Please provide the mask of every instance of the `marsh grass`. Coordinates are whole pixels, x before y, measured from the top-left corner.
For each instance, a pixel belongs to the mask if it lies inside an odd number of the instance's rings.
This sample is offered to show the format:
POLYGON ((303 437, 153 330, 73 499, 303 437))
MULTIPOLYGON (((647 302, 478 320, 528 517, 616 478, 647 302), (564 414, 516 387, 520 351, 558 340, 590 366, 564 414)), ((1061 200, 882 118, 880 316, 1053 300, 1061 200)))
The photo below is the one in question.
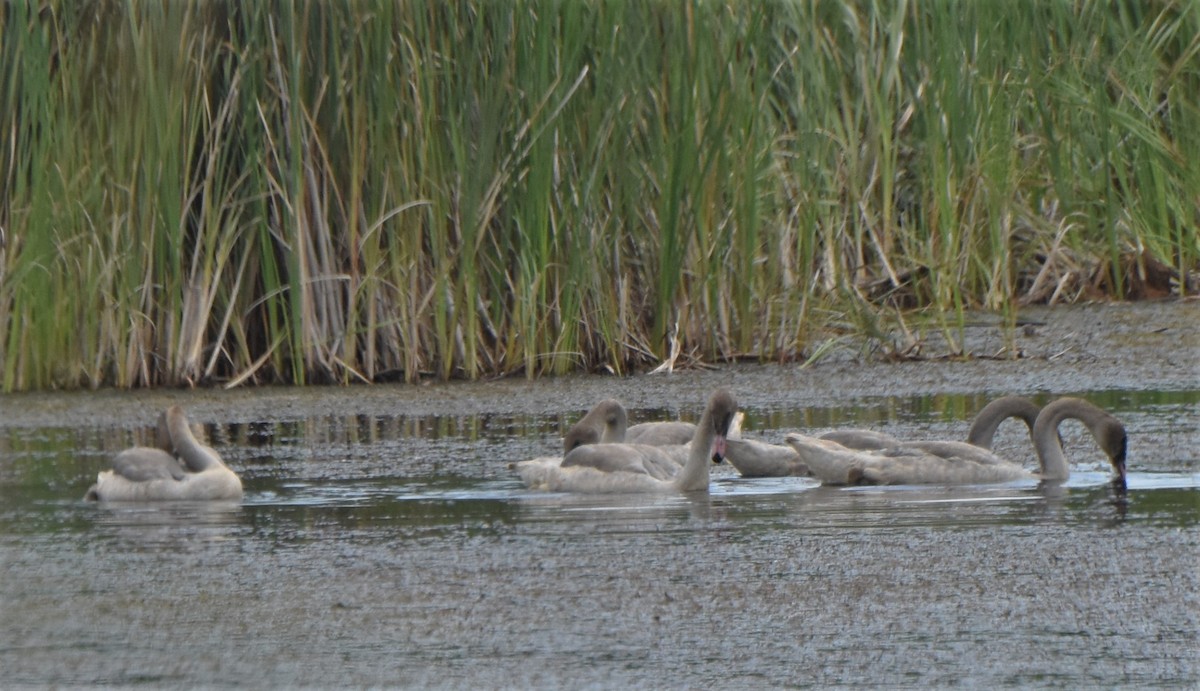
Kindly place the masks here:
POLYGON ((810 362, 855 336, 889 357, 905 357, 933 330, 956 348, 972 309, 1000 311, 1011 331, 1023 303, 1194 293, 1200 213, 1200 12, 1193 3, 1067 3, 849 2, 774 3, 466 2, 451 3, 10 3, 0 10, 0 175, 0 353, 5 391, 53 387, 378 381, 649 368, 660 363, 750 358, 810 362))

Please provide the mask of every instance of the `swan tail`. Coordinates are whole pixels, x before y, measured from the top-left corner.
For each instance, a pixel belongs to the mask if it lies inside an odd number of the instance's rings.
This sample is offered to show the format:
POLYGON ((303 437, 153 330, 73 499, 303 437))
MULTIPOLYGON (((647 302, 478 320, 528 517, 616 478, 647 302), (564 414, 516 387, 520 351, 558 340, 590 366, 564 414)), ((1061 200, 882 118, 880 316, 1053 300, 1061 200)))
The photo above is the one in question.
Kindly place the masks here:
POLYGON ((114 477, 114 472, 109 470, 98 473, 96 481, 86 492, 84 498, 85 501, 100 501, 107 486, 114 477))
POLYGON ((515 471, 522 481, 528 488, 545 490, 550 488, 553 474, 559 472, 562 459, 555 457, 541 457, 509 464, 509 468, 515 471))
POLYGON ((741 434, 745 415, 743 411, 738 411, 734 416, 731 422, 726 436, 726 440, 736 440, 741 439, 741 434))

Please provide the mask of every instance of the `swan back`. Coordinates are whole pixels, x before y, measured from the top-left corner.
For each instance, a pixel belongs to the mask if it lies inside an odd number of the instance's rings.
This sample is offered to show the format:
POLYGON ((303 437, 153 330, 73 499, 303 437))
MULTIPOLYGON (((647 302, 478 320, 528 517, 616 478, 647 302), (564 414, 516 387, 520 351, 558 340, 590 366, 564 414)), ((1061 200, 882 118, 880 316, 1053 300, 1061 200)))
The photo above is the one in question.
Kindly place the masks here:
POLYGON ((838 485, 853 484, 887 485, 892 484, 966 484, 1003 482, 1031 477, 1020 465, 1003 460, 986 450, 961 442, 912 442, 879 449, 850 449, 830 440, 791 433, 786 440, 797 452, 812 474, 826 484, 838 485))
POLYGON ((680 421, 654 422, 640 423, 630 427, 626 430, 625 441, 629 443, 662 446, 685 445, 689 443, 694 436, 696 429, 696 424, 680 421))
POLYGON ((864 450, 883 448, 901 443, 899 439, 889 434, 867 429, 839 429, 822 434, 819 438, 834 442, 846 448, 864 450))

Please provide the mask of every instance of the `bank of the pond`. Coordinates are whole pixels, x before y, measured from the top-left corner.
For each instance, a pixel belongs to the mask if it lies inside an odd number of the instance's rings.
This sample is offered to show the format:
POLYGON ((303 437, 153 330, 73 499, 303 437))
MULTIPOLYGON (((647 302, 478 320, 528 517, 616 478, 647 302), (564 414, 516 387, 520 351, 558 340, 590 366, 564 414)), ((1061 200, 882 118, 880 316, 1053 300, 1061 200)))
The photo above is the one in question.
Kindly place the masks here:
POLYGON ((513 378, 482 382, 447 382, 339 387, 274 387, 266 389, 114 390, 0 395, 0 428, 63 425, 141 427, 169 402, 184 402, 197 420, 231 422, 268 421, 341 414, 427 416, 495 413, 541 415, 577 412, 602 397, 618 397, 632 408, 662 408, 687 411, 698 406, 714 386, 734 387, 743 405, 777 407, 831 406, 867 397, 986 393, 1005 393, 1061 395, 1092 390, 1194 390, 1200 388, 1200 300, 1172 300, 1156 302, 1106 303, 1023 309, 1014 344, 1021 358, 990 357, 1006 348, 1006 338, 997 318, 982 314, 966 332, 965 349, 974 357, 952 358, 933 336, 916 361, 886 362, 848 342, 808 368, 792 364, 715 364, 712 368, 625 377, 576 375, 529 380, 513 378))

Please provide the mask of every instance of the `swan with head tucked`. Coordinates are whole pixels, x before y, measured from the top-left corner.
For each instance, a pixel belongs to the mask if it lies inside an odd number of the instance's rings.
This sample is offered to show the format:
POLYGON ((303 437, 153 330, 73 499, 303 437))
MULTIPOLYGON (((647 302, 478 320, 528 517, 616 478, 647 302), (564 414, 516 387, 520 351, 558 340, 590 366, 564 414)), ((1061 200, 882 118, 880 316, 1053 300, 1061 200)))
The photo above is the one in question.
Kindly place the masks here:
POLYGON ((157 479, 182 479, 186 470, 174 453, 174 447, 169 434, 166 411, 159 415, 157 422, 154 447, 134 446, 119 453, 113 460, 113 472, 130 480, 139 482, 157 479))
POLYGON ((543 458, 520 462, 514 466, 523 482, 530 488, 570 492, 611 492, 688 491, 705 490, 709 485, 709 460, 719 461, 725 451, 726 436, 737 410, 736 400, 728 390, 720 389, 712 394, 690 442, 686 464, 680 467, 670 452, 654 445, 615 443, 587 444, 573 449, 558 463, 548 463, 543 458))
MULTIPOLYGON (((1076 398, 1062 398, 1044 407, 1037 416, 1032 431, 1034 445, 1041 469, 1041 473, 1033 473, 982 448, 969 443, 947 441, 913 442, 869 450, 850 449, 833 441, 791 433, 786 438, 813 474, 825 484, 984 484, 1026 479, 1061 481, 1068 479, 1070 472, 1058 432, 1059 426, 1064 419, 1077 419, 1085 425, 1109 459, 1120 485, 1125 485, 1127 436, 1123 424, 1115 417, 1087 401, 1076 398)), ((976 439, 990 440, 990 435, 982 435, 976 439)))
POLYGON ((96 482, 85 495, 85 499, 101 501, 226 500, 242 498, 243 490, 240 478, 224 464, 215 450, 200 443, 193 434, 182 408, 173 405, 159 420, 158 443, 161 448, 133 447, 118 454, 113 461, 113 469, 99 473, 96 482), (180 455, 177 460, 165 447, 180 455))
POLYGON ((696 428, 694 424, 680 421, 653 422, 641 423, 628 427, 626 410, 618 400, 606 399, 596 405, 568 430, 563 440, 564 455, 579 446, 598 443, 624 443, 660 446, 688 444, 694 435, 696 428))
MULTIPOLYGON (((863 450, 876 450, 894 447, 915 448, 937 453, 938 448, 945 452, 966 455, 975 453, 974 449, 964 447, 968 445, 985 450, 990 449, 999 425, 1011 417, 1023 419, 1031 433, 1040 408, 1028 399, 1016 396, 1005 396, 990 402, 978 413, 969 430, 966 442, 946 441, 903 441, 889 434, 865 429, 850 429, 836 430, 820 435, 819 439, 834 442, 848 449, 863 450)), ((810 472, 797 451, 789 446, 781 446, 756 441, 731 438, 727 443, 727 460, 745 477, 808 476, 810 472)))

